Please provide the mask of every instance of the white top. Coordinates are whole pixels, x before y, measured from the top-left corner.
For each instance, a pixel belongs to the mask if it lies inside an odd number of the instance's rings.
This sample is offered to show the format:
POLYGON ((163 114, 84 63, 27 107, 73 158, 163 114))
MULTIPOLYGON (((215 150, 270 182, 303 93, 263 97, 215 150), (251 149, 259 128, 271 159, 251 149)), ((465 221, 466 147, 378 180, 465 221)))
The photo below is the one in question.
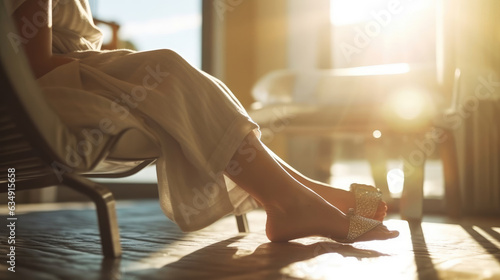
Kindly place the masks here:
MULTIPOLYGON (((94 24, 90 8, 86 0, 52 0, 52 21, 53 25, 52 29, 53 53, 62 54, 82 50, 99 50, 102 43, 102 33, 94 24)), ((15 10, 23 4, 26 0, 3 0, 9 14, 13 14, 15 10)), ((26 28, 36 28, 36 19, 29 19, 25 22, 26 28)))

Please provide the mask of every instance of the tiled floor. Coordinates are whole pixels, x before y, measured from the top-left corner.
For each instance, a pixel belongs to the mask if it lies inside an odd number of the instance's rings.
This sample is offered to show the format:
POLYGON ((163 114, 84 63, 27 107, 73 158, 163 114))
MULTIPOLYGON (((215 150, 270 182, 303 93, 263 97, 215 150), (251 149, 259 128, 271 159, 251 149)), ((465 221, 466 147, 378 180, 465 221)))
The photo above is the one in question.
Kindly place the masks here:
MULTIPOLYGON (((234 217, 227 217, 200 231, 191 233, 183 233, 163 215, 156 201, 119 202, 117 206, 123 252, 123 258, 115 260, 102 259, 95 214, 88 204, 36 205, 31 207, 21 205, 18 211, 18 226, 16 230, 16 273, 7 271, 4 249, 0 263, 0 279, 199 279, 407 279, 500 279, 500 220, 488 218, 465 219, 460 221, 451 221, 438 217, 428 217, 421 223, 411 223, 390 217, 386 223, 390 228, 399 230, 402 234, 393 240, 358 243, 351 245, 340 244, 324 238, 305 238, 286 243, 269 243, 264 232, 265 213, 257 210, 249 214, 251 234, 237 234, 234 217)), ((0 243, 6 249, 6 238, 1 238, 0 243)), ((6 220, 6 216, 0 216, 0 220, 6 220)))

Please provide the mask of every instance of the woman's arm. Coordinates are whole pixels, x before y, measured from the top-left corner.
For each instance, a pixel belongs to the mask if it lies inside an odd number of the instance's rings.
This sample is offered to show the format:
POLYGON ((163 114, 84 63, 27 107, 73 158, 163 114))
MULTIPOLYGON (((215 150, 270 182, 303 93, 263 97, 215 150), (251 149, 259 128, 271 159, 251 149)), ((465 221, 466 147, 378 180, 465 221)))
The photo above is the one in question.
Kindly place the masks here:
POLYGON ((23 39, 23 46, 31 67, 36 78, 40 77, 59 66, 73 61, 73 59, 66 57, 52 54, 52 12, 51 0, 27 0, 13 14, 14 21, 18 28, 19 34, 23 39))

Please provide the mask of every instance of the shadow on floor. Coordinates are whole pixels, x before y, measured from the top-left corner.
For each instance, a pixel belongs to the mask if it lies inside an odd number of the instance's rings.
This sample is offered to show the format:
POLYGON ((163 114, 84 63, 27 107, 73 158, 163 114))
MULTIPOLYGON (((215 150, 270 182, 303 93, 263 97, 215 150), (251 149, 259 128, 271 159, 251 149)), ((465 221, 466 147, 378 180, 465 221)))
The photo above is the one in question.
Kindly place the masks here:
POLYGON ((418 275, 418 280, 430 280, 439 279, 438 273, 433 264, 430 253, 429 253, 420 221, 409 221, 408 223, 409 225, 415 261, 417 267, 418 275))
POLYGON ((493 257, 500 263, 500 249, 491 241, 486 238, 483 234, 487 234, 493 238, 500 242, 500 233, 495 231, 490 227, 486 227, 482 226, 476 228, 472 226, 466 226, 462 225, 462 228, 479 244, 493 257), (480 229, 483 233, 480 232, 476 229, 480 229))
POLYGON ((253 252, 242 250, 245 246, 244 236, 240 235, 213 244, 193 252, 176 261, 156 270, 151 269, 133 272, 133 275, 141 278, 156 279, 223 279, 227 278, 234 279, 292 279, 282 273, 282 269, 293 263, 308 260, 327 253, 336 253, 346 257, 354 257, 358 259, 386 256, 379 252, 372 250, 357 249, 350 245, 346 245, 333 242, 323 241, 307 245, 295 242, 275 243, 270 242, 259 245, 253 252), (240 245, 230 246, 240 241, 240 245))

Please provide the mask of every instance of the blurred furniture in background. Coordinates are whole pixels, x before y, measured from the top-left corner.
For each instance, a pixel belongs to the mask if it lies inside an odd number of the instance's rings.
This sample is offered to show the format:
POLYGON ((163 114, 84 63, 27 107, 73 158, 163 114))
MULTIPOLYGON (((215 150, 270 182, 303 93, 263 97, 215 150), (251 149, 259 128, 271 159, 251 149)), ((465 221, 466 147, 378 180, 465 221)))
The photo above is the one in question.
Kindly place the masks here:
POLYGON ((454 185, 446 187, 446 194, 450 201, 450 213, 457 211, 456 198, 452 198, 456 187, 457 177, 453 136, 445 126, 437 127, 434 122, 436 117, 441 110, 440 89, 437 83, 435 67, 426 65, 392 64, 386 65, 340 69, 303 71, 291 70, 282 70, 273 72, 260 79, 254 88, 253 93, 257 102, 249 114, 261 126, 264 142, 267 134, 283 133, 291 141, 298 138, 304 138, 301 144, 288 149, 287 158, 290 164, 306 175, 320 181, 328 182, 333 159, 329 149, 338 139, 349 139, 363 142, 365 147, 365 158, 369 161, 375 185, 383 191, 385 200, 389 203, 390 207, 399 208, 402 216, 408 219, 422 219, 424 165, 427 157, 440 147, 445 165, 445 181, 454 185), (391 154, 397 154, 403 159, 404 185, 399 205, 394 205, 387 183, 387 157, 391 154), (316 145, 317 149, 311 149, 311 145, 316 145))
POLYGON ((462 201, 461 212, 468 215, 500 215, 500 155, 499 148, 500 130, 499 126, 500 108, 500 35, 500 19, 498 15, 500 8, 500 1, 492 0, 477 1, 457 0, 439 0, 437 8, 438 39, 436 61, 438 66, 440 79, 443 86, 451 88, 454 81, 454 95, 452 108, 446 120, 451 125, 457 146, 457 158, 459 174, 459 194, 462 201))
POLYGON ((111 50, 118 49, 120 46, 119 32, 120 26, 119 24, 113 21, 107 21, 95 18, 93 19, 94 23, 99 26, 100 25, 110 28, 111 32, 111 37, 109 41, 108 42, 104 42, 100 49, 107 50, 111 50))
POLYGON ((103 37, 104 40, 100 50, 109 50, 124 49, 137 50, 137 49, 133 42, 129 40, 123 40, 119 35, 121 25, 114 21, 108 21, 100 19, 94 18, 94 22, 102 31, 104 36, 103 37))
POLYGON ((457 187, 453 189, 458 201, 462 200, 459 212, 470 215, 500 215, 500 86, 500 76, 498 70, 486 67, 472 68, 456 69, 455 76, 453 98, 451 109, 445 112, 444 118, 439 122, 448 126, 453 133, 457 143, 458 154, 455 159, 460 175, 456 183, 457 187))

